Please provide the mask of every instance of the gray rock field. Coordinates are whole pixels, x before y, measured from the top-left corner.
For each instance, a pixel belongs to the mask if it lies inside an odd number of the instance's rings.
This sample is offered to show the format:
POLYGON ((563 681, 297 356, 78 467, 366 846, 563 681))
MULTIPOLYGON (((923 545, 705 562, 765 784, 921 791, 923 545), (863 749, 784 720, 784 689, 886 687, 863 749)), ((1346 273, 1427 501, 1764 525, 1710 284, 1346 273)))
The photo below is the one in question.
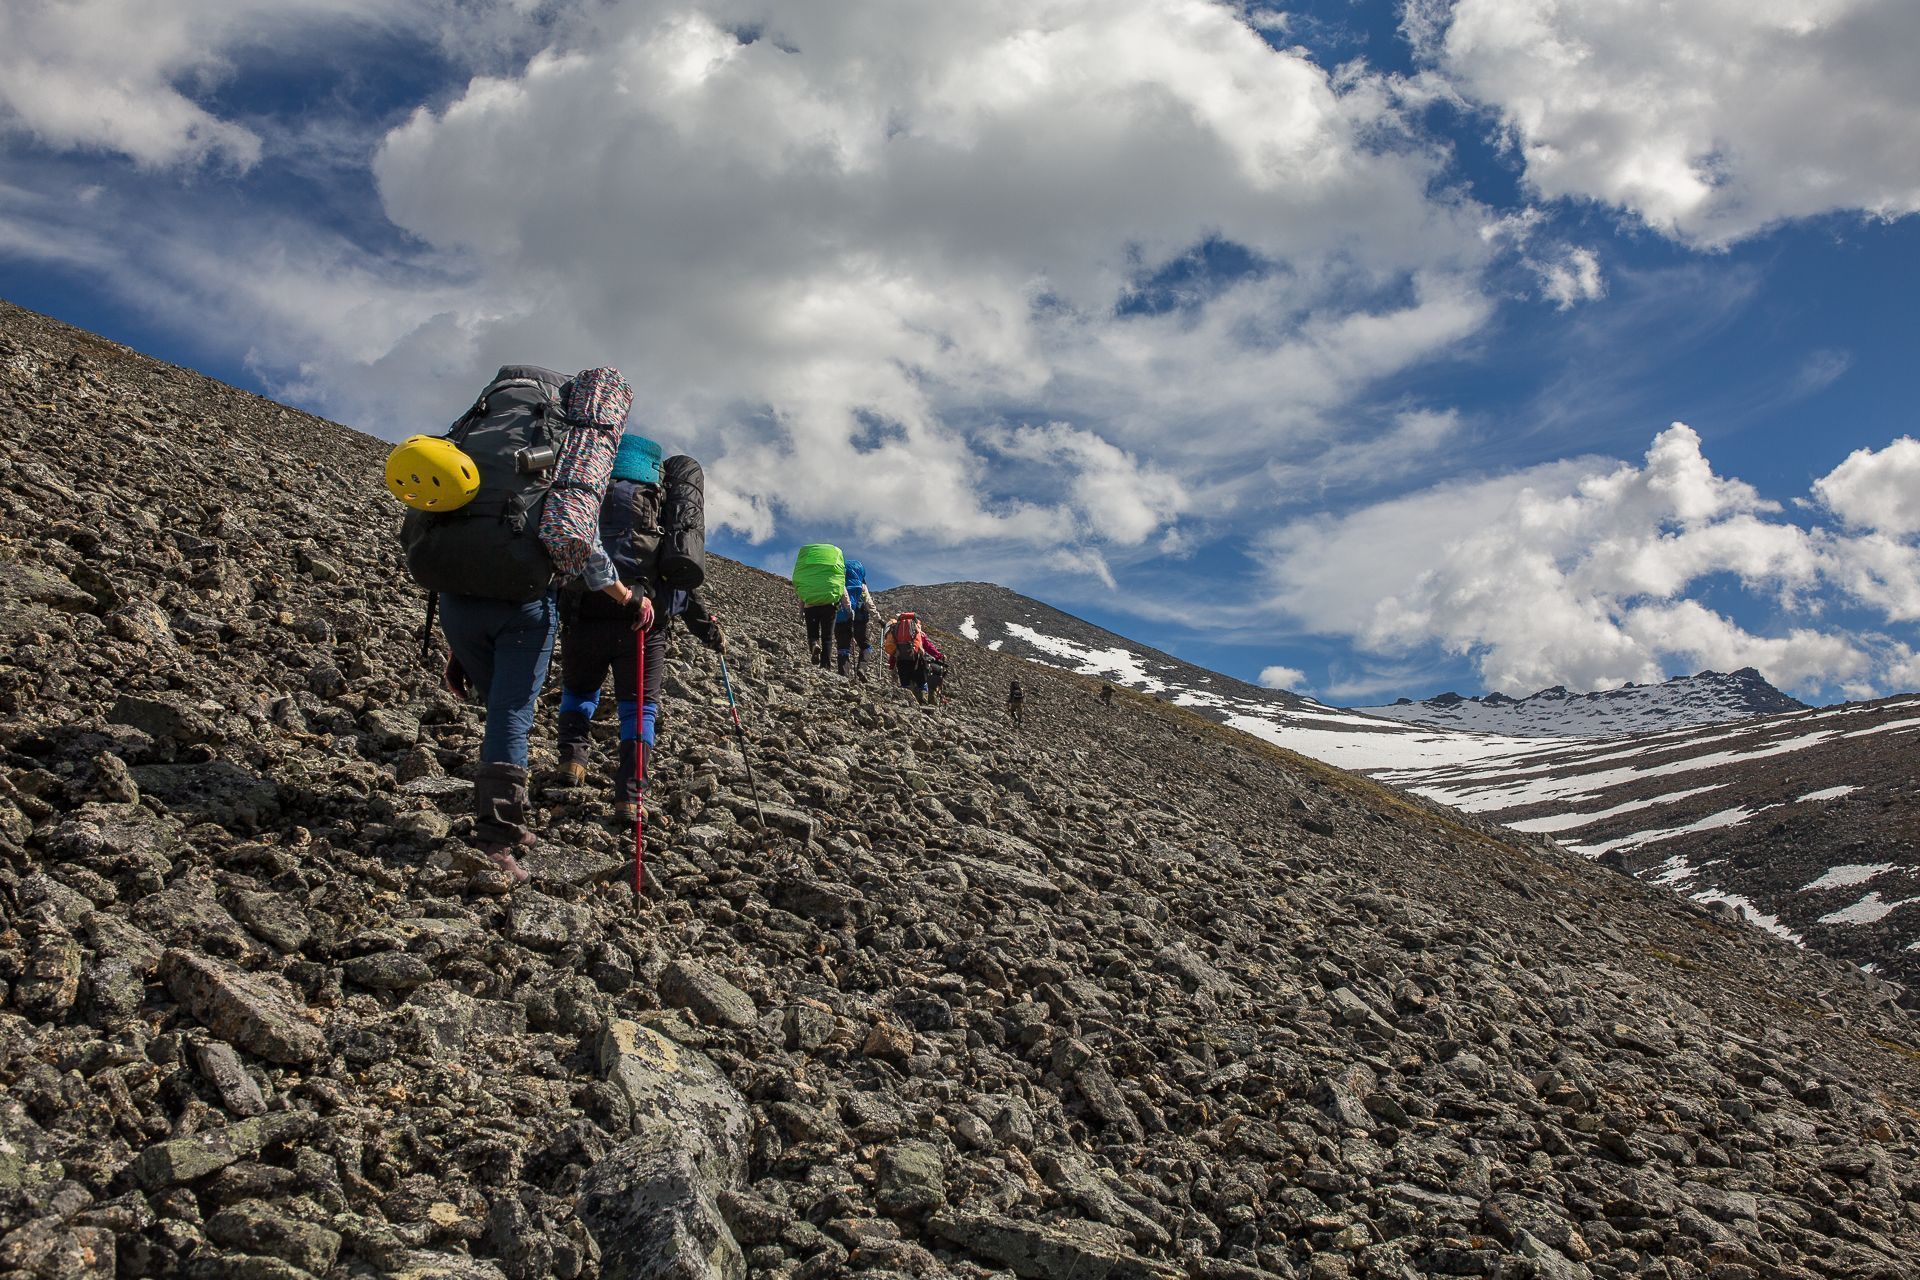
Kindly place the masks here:
MULTIPOLYGON (((761 828, 710 654, 678 636, 648 818, 647 894, 632 896, 630 831, 609 825, 606 788, 538 790, 544 836, 518 889, 466 856, 478 715, 440 692, 417 650, 423 603, 398 571, 395 507, 377 478, 387 445, 0 305, 0 1276, 273 1280, 721 1277, 1399 1278, 1441 1275, 1742 1280, 1914 1276, 1920 1251, 1920 1034, 1886 982, 1551 846, 1432 806, 1139 697, 1098 708, 1092 682, 981 651, 957 665, 951 704, 925 711, 878 679, 854 683, 803 666, 804 630, 785 582, 724 560, 712 565, 768 826, 761 828), (1028 688, 1026 727, 1006 724, 1000 699, 1015 670, 1028 688)), ((552 765, 552 688, 534 763, 552 765)))

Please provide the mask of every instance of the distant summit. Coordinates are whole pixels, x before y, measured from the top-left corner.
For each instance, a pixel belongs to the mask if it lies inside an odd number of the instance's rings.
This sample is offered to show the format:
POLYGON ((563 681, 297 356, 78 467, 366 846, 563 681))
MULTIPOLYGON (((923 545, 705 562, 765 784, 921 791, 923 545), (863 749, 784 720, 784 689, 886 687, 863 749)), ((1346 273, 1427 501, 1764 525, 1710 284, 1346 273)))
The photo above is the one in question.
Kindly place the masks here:
POLYGON ((1806 709, 1807 705, 1775 689, 1755 668, 1745 667, 1730 673, 1707 671, 1653 685, 1630 684, 1607 691, 1576 694, 1558 685, 1518 699, 1497 692, 1470 698, 1451 691, 1423 700, 1400 699, 1390 705, 1353 708, 1365 714, 1436 727, 1477 730, 1525 737, 1616 736, 1722 723, 1806 709))

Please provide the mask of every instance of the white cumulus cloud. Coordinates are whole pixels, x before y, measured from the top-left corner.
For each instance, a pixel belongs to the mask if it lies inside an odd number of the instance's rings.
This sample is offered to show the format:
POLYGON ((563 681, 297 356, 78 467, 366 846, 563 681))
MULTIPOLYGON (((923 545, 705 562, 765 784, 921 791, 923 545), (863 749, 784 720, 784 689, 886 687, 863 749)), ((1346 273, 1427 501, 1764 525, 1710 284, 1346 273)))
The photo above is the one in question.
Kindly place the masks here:
MULTIPOLYGON (((1266 549, 1278 609, 1310 629, 1349 635, 1371 651, 1394 656, 1429 646, 1472 657, 1488 686, 1517 695, 1555 684, 1590 689, 1661 680, 1680 671, 1752 666, 1789 688, 1902 687, 1909 661, 1905 648, 1883 637, 1817 626, 1819 610, 1832 601, 1875 611, 1890 623, 1920 617, 1920 555, 1911 543, 1881 532, 1803 527, 1744 482, 1714 473, 1692 428, 1677 423, 1657 437, 1638 466, 1591 459, 1550 464, 1509 475, 1443 485, 1332 517, 1295 522, 1268 538, 1266 549), (1703 581, 1725 577, 1790 625, 1754 632, 1695 598, 1703 581)), ((1856 455, 1815 485, 1832 506, 1897 522, 1899 512, 1862 495, 1878 492, 1863 478, 1874 463, 1856 455)))
MULTIPOLYGON (((1483 274, 1505 249, 1480 238, 1488 214, 1442 181, 1447 153, 1409 127, 1387 80, 1270 45, 1236 7, 1203 0, 1001 0, 850 5, 824 0, 609 0, 605 4, 446 0, 389 8, 368 0, 188 0, 159 14, 122 0, 8 9, 20 54, 76 92, 91 80, 125 85, 159 122, 174 108, 200 115, 146 138, 125 111, 89 131, 57 123, 45 103, 14 103, 1 125, 52 149, 116 150, 148 167, 257 164, 292 148, 282 125, 217 115, 205 91, 294 28, 320 42, 383 21, 481 71, 397 122, 371 150, 380 209, 404 238, 355 241, 349 228, 213 211, 175 189, 114 187, 84 211, 52 197, 0 204, 0 248, 84 266, 211 344, 238 347, 271 388, 354 424, 396 436, 446 421, 498 362, 616 363, 632 378, 649 428, 710 462, 712 519, 750 537, 847 525, 874 543, 1132 549, 1187 546, 1182 519, 1251 520, 1273 497, 1268 462, 1397 433, 1392 414, 1366 407, 1374 387, 1470 339, 1495 311, 1483 274), (89 44, 60 23, 84 21, 141 34, 89 44)), ((349 164, 362 142, 313 125, 332 163, 349 164)), ((62 172, 21 173, 28 188, 62 172)))
POLYGON ((1818 500, 1851 527, 1905 537, 1920 532, 1920 441, 1903 436, 1879 451, 1868 448, 1856 450, 1826 476, 1816 481, 1813 487, 1818 500))
POLYGON ((25 135, 44 147, 118 154, 148 170, 213 162, 244 170, 260 160, 262 137, 246 123, 217 115, 200 101, 206 90, 234 74, 236 48, 301 41, 316 30, 344 22, 389 22, 396 7, 374 0, 141 0, 15 0, 0 7, 0 132, 25 135))
POLYGON ((1590 199, 1625 209, 1664 233, 1702 246, 1727 244, 1783 220, 1850 210, 1888 219, 1920 211, 1920 149, 1912 144, 1912 123, 1920 108, 1920 77, 1913 74, 1911 51, 1920 47, 1920 6, 1906 0, 1480 0, 1407 0, 1405 28, 1450 90, 1495 111, 1525 162, 1527 182, 1544 197, 1590 199))
MULTIPOLYGON (((465 376, 530 343, 606 353, 633 376, 649 417, 713 458, 723 514, 758 536, 776 519, 854 521, 868 536, 1144 544, 1208 488, 1216 511, 1236 500, 1278 439, 1311 431, 1370 385, 1470 335, 1491 311, 1474 282, 1488 253, 1465 206, 1430 197, 1438 156, 1403 134, 1379 82, 1334 78, 1297 51, 1273 49, 1228 7, 1200 2, 1058 0, 873 6, 721 0, 688 6, 629 0, 580 13, 518 76, 483 78, 443 110, 421 111, 388 137, 374 165, 388 215, 421 241, 471 264, 471 289, 449 323, 423 324, 418 336, 466 344, 465 376), (1209 241, 1235 244, 1253 265, 1219 280, 1193 254, 1209 241), (500 173, 552 199, 499 200, 500 173)), ((323 381, 354 414, 353 394, 411 393, 337 364, 323 381)))
POLYGON ((1306 687, 1306 675, 1302 670, 1282 665, 1270 665, 1263 668, 1258 675, 1258 682, 1261 687, 1274 690, 1296 691, 1306 687))

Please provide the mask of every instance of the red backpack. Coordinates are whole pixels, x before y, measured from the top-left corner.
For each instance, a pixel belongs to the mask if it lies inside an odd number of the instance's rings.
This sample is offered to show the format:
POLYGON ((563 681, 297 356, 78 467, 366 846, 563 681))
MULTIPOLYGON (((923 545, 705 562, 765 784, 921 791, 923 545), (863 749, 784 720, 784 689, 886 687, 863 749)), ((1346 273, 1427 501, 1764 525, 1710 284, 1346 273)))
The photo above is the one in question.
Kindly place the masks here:
POLYGON ((883 650, 891 658, 903 651, 919 652, 921 648, 920 632, 916 616, 910 611, 901 614, 889 628, 883 642, 883 650))

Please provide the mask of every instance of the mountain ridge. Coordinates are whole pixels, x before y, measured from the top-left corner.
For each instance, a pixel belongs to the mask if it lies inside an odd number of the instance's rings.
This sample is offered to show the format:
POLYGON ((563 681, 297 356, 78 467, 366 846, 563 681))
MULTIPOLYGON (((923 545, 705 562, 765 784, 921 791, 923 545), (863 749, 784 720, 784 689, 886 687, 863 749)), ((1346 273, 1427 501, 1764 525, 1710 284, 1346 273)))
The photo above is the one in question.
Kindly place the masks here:
POLYGON ((1468 697, 1450 691, 1425 699, 1400 698, 1391 704, 1356 706, 1351 709, 1362 714, 1446 728, 1463 728, 1525 736, 1608 736, 1655 732, 1677 727, 1701 726, 1807 709, 1807 705, 1777 690, 1753 667, 1723 673, 1708 670, 1650 685, 1631 684, 1608 690, 1576 694, 1559 685, 1517 699, 1497 692, 1468 697))
POLYGON ((1731 904, 1787 941, 1812 943, 1907 985, 1906 1001, 1920 1001, 1920 854, 1910 834, 1920 819, 1920 796, 1904 763, 1916 729, 1903 698, 1814 710, 1780 693, 1750 668, 1585 696, 1548 689, 1530 698, 1433 699, 1424 704, 1338 709, 1219 676, 995 585, 958 583, 885 595, 973 638, 1050 665, 1137 688, 1236 730, 1531 833, 1546 834, 1580 854, 1699 902, 1731 904), (1434 723, 1430 711, 1453 712, 1453 723, 1434 723), (1659 781, 1682 772, 1690 785, 1659 781))

